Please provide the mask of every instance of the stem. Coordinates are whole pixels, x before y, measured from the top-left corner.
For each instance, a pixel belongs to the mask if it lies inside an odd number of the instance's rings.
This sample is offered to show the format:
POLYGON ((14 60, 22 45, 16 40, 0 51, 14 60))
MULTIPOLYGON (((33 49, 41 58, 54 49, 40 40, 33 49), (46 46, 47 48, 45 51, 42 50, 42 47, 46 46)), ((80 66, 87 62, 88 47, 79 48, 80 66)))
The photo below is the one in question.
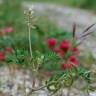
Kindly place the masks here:
MULTIPOLYGON (((48 86, 53 83, 53 82, 49 82, 49 83, 37 89, 32 89, 28 95, 26 96, 30 96, 32 93, 42 89, 48 86)), ((57 82, 61 80, 64 75, 62 75, 57 81, 53 81, 56 82, 57 82)), ((51 96, 53 95, 48 95, 51 96)), ((54 94, 53 92, 52 94, 54 94)))
POLYGON ((28 24, 29 37, 29 47, 31 59, 33 58, 32 56, 32 52, 31 39, 31 31, 30 24, 28 24))
POLYGON ((87 91, 87 95, 90 96, 88 89, 87 91))
POLYGON ((34 92, 35 92, 44 88, 48 86, 52 83, 54 82, 50 82, 44 86, 41 87, 37 89, 32 89, 28 95, 29 96, 34 92))
POLYGON ((26 89, 26 80, 25 76, 26 72, 23 70, 24 77, 23 80, 24 78, 23 82, 24 86, 23 87, 24 96, 27 96, 26 89))
POLYGON ((68 91, 67 96, 70 96, 70 88, 68 88, 68 91))
POLYGON ((26 82, 24 77, 24 95, 27 96, 26 92, 26 88, 25 84, 26 82))

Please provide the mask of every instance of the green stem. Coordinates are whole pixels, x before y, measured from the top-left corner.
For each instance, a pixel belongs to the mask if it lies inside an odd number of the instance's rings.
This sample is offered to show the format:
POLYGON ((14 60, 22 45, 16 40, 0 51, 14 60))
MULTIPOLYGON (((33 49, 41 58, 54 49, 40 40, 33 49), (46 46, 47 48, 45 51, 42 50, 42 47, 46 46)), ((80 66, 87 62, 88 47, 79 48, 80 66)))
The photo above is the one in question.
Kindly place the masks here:
POLYGON ((29 47, 31 59, 34 58, 32 56, 32 52, 31 39, 31 31, 30 24, 28 25, 29 37, 29 47))

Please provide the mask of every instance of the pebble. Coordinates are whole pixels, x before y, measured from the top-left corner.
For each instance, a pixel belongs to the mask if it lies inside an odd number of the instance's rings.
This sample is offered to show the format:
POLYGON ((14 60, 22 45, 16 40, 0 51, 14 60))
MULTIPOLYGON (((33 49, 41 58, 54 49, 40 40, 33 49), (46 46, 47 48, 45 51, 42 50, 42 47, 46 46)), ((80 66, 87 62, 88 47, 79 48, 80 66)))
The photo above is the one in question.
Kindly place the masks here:
MULTIPOLYGON (((11 75, 7 73, 10 73, 8 69, 8 68, 3 67, 1 68, 0 69, 0 82, 2 82, 1 86, 0 87, 0 92, 4 93, 2 94, 7 94, 7 96, 24 96, 24 90, 25 90, 27 94, 31 91, 32 87, 32 78, 29 73, 25 74, 24 75, 22 70, 16 71, 16 75, 15 73, 14 76, 9 76, 11 75), (5 73, 5 74, 2 75, 2 73, 5 73), (2 72, 1 71, 2 69, 2 72)), ((83 92, 79 91, 79 89, 72 88, 70 92, 70 96, 88 96, 83 92)), ((36 92, 37 93, 31 96, 48 96, 48 91, 44 90, 40 90, 36 92)), ((61 96, 66 96, 68 92, 68 90, 64 88, 62 92, 63 95, 61 96)), ((38 87, 39 86, 39 82, 36 78, 36 83, 35 87, 38 87)), ((96 93, 94 92, 89 94, 91 95, 89 96, 96 96, 96 93)))

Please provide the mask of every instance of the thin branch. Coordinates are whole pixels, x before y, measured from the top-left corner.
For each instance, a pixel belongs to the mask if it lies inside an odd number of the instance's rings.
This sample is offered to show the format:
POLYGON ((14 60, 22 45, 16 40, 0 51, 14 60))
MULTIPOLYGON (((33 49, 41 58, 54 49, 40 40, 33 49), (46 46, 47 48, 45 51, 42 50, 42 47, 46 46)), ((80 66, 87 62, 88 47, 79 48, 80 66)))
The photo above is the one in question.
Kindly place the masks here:
POLYGON ((91 25, 82 32, 84 33, 86 32, 93 27, 96 23, 95 23, 91 25))
POLYGON ((85 34, 84 34, 77 38, 78 39, 84 38, 84 37, 88 36, 94 32, 95 31, 90 31, 92 32, 89 32, 85 34))
MULTIPOLYGON (((65 74, 64 74, 56 81, 49 82, 49 83, 41 87, 36 89, 32 89, 28 95, 26 96, 30 96, 32 93, 37 91, 43 89, 51 84, 55 83, 61 80, 62 78, 65 74)), ((49 96, 51 96, 50 94, 49 96)))
POLYGON ((81 44, 82 44, 83 41, 87 39, 85 38, 82 39, 82 40, 77 43, 77 47, 78 46, 81 44))
POLYGON ((33 58, 32 54, 32 50, 31 41, 31 28, 29 24, 28 25, 29 38, 29 47, 31 59, 33 58))
POLYGON ((73 38, 77 37, 76 36, 76 23, 74 23, 73 26, 73 31, 72 29, 73 34, 73 38))
MULTIPOLYGON (((53 82, 49 82, 48 84, 45 85, 45 86, 42 86, 43 87, 37 88, 37 89, 32 89, 30 92, 27 96, 30 96, 34 92, 38 91, 38 90, 44 89, 46 87, 53 83, 53 82)), ((55 81, 54 81, 55 82, 55 81)))

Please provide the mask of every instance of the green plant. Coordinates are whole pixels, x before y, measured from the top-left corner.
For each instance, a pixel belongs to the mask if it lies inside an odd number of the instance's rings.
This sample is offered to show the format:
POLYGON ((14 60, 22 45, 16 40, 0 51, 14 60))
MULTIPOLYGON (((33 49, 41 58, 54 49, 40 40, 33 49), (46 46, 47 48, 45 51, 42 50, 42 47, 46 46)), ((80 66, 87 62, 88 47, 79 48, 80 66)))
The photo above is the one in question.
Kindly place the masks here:
MULTIPOLYGON (((16 29, 15 28, 15 32, 9 35, 7 34, 3 34, 5 35, 1 36, 0 43, 2 49, 1 52, 0 57, 2 60, 1 62, 6 64, 9 68, 14 69, 14 65, 18 66, 20 68, 31 70, 34 75, 34 79, 37 78, 41 80, 41 81, 45 80, 44 85, 42 83, 42 86, 38 88, 36 88, 33 86, 33 89, 29 92, 28 96, 39 90, 47 88, 47 90, 51 93, 50 96, 52 96, 52 94, 55 94, 60 90, 65 87, 69 89, 71 89, 71 88, 75 81, 81 79, 82 77, 85 82, 86 80, 86 86, 84 87, 87 92, 89 92, 90 88, 92 90, 91 86, 93 77, 91 77, 92 71, 91 71, 83 66, 83 62, 87 57, 87 55, 85 59, 81 57, 79 59, 79 53, 81 52, 78 47, 83 41, 84 40, 83 38, 91 34, 93 32, 88 32, 89 29, 95 25, 96 24, 93 24, 86 29, 80 36, 81 37, 77 37, 75 33, 76 31, 76 24, 73 25, 73 32, 65 32, 61 29, 56 28, 56 26, 54 27, 49 23, 48 27, 46 29, 45 22, 43 25, 41 22, 43 21, 39 21, 40 23, 38 23, 34 22, 33 10, 28 10, 30 9, 26 10, 25 15, 27 23, 27 28, 24 24, 26 23, 22 23, 22 18, 20 21, 16 19, 16 22, 13 18, 12 20, 16 23, 14 25, 16 29), (11 53, 10 50, 7 48, 7 51, 5 50, 6 48, 7 47, 13 47, 11 53), (21 33, 18 34, 16 33, 17 31, 21 33), (77 41, 79 40, 80 42, 78 43, 77 41), (28 32, 26 31, 28 28, 28 32), (23 33, 24 31, 24 35, 23 33), (26 41, 26 45, 25 43, 26 41), (3 54, 2 52, 3 50, 3 54)), ((8 24, 7 20, 9 19, 7 18, 8 19, 4 19, 4 26, 2 23, 1 25, 5 27, 6 23, 8 24)), ((11 9, 9 8, 9 15, 14 13, 12 12, 10 12, 11 9)), ((93 63, 93 58, 92 59, 92 61, 88 61, 88 63, 93 63)), ((89 54, 88 58, 92 58, 91 54, 89 54)), ((22 17, 21 12, 18 16, 18 18, 20 14, 20 18, 22 17)), ((33 81, 34 85, 37 82, 33 81)), ((5 15, 6 11, 4 11, 4 13, 5 15)), ((11 4, 7 5, 10 6, 10 5, 11 4)), ((86 62, 88 60, 87 58, 86 62)))
MULTIPOLYGON (((35 55, 31 52, 33 50, 30 48, 31 51, 30 51, 32 60, 33 61, 29 63, 33 64, 30 66, 33 66, 33 72, 35 72, 35 75, 40 75, 39 70, 42 70, 49 71, 50 75, 44 86, 41 87, 36 89, 33 88, 31 92, 27 95, 29 96, 34 92, 45 88, 46 87, 52 94, 50 96, 53 94, 57 93, 59 90, 65 87, 70 88, 77 79, 82 78, 86 81, 86 88, 87 92, 89 92, 89 88, 92 81, 91 80, 91 71, 87 70, 87 69, 80 65, 78 65, 79 63, 78 59, 75 57, 79 57, 79 51, 77 47, 84 41, 80 41, 80 43, 77 43, 77 40, 86 37, 88 35, 89 35, 93 32, 87 32, 90 28, 94 26, 96 24, 93 24, 86 29, 80 37, 77 37, 75 34, 76 30, 76 26, 74 23, 73 30, 73 34, 70 33, 70 36, 69 33, 64 33, 58 41, 55 38, 58 38, 59 36, 57 37, 55 37, 57 35, 50 35, 47 37, 48 47, 50 49, 46 49, 48 50, 46 54, 46 50, 41 57, 43 56, 43 58, 39 58, 35 55), (53 36, 54 38, 53 38, 49 36, 53 36), (63 41, 62 38, 62 37, 63 36, 63 41), (33 57, 35 56, 35 58, 33 57), (37 61, 37 65, 36 63, 37 61), (64 36, 65 35, 65 37, 64 36)), ((40 30, 38 26, 35 24, 34 26, 32 22, 32 26, 40 30)), ((31 13, 31 10, 29 10, 25 12, 31 13)), ((31 44, 30 41, 31 38, 29 37, 29 45, 31 44)), ((30 14, 27 14, 28 18, 30 17, 30 14)), ((30 37, 30 29, 29 31, 29 35, 30 37)), ((33 21, 31 20, 29 19, 29 21, 33 21)), ((31 28, 30 26, 27 27, 31 28)), ((31 19, 33 19, 32 17, 31 19)), ((61 32, 60 34, 61 35, 61 32)))

